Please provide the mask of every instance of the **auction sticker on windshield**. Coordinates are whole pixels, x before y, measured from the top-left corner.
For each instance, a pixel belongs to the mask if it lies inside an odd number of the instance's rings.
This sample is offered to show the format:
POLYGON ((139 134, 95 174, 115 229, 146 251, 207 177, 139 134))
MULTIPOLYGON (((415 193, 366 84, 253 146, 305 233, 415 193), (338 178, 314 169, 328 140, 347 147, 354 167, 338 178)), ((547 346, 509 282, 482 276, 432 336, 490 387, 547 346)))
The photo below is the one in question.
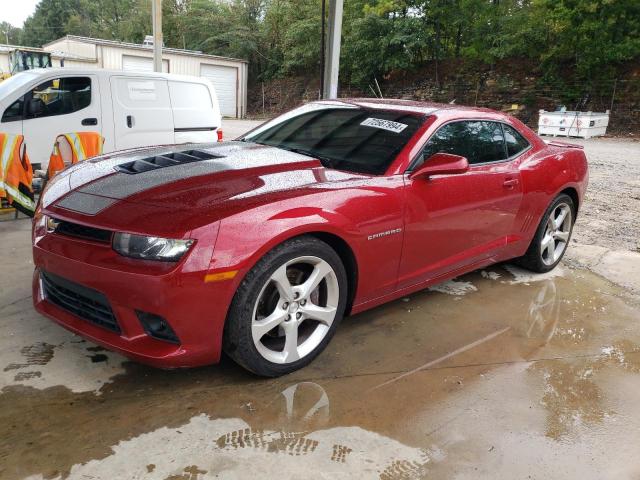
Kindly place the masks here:
POLYGON ((398 133, 402 132, 408 125, 401 123, 387 120, 383 119, 374 118, 370 117, 363 121, 360 125, 372 127, 382 129, 393 132, 398 133))

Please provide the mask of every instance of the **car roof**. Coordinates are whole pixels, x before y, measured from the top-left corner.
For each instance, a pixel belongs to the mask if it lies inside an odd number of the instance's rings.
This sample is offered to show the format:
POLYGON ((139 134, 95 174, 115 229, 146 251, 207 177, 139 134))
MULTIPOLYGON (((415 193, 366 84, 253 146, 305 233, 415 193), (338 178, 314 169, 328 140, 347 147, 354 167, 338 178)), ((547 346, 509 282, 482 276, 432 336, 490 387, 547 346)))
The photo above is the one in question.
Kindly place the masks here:
POLYGON ((342 98, 334 100, 321 100, 316 103, 324 103, 345 104, 354 105, 366 108, 380 109, 399 110, 414 112, 428 115, 440 111, 446 111, 449 113, 462 113, 475 114, 479 113, 500 114, 501 112, 485 108, 465 106, 461 105, 400 99, 362 98, 342 98))
POLYGON ((95 75, 104 76, 119 75, 131 77, 157 77, 168 79, 182 81, 188 81, 198 83, 207 83, 207 79, 203 77, 182 75, 160 72, 134 71, 111 69, 93 68, 85 69, 61 67, 55 67, 51 68, 39 68, 26 70, 24 73, 41 76, 52 74, 79 75, 95 75))

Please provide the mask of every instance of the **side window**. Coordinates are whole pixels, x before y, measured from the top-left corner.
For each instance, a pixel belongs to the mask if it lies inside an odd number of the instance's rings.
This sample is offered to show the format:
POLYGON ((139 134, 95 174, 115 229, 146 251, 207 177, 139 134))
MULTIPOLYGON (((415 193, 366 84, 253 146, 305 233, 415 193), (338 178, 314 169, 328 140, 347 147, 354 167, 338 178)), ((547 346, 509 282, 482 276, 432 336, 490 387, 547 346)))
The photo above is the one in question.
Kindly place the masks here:
POLYGON ((464 147, 464 142, 460 141, 460 135, 464 130, 461 122, 457 123, 451 123, 442 127, 434 133, 427 143, 423 151, 423 161, 427 160, 436 153, 442 152, 466 156, 466 151, 464 147))
POLYGON ((507 125, 503 125, 505 140, 507 148, 508 157, 512 157, 522 152, 527 149, 530 145, 528 141, 519 133, 513 128, 507 125))
POLYGON ((471 164, 478 163, 483 163, 504 160, 507 158, 501 124, 494 122, 468 122, 473 124, 473 134, 471 143, 473 146, 473 160, 469 160, 471 164))
POLYGON ((61 115, 72 113, 80 110, 90 105, 91 101, 91 79, 87 77, 67 77, 63 78, 50 80, 39 85, 30 92, 25 98, 28 98, 27 109, 27 118, 37 118, 61 115))
POLYGON ((24 98, 25 97, 21 97, 9 106, 4 112, 2 116, 2 123, 6 122, 17 121, 22 120, 23 116, 24 98))
POLYGON ((424 149, 423 159, 427 160, 431 155, 441 152, 459 155, 466 157, 470 165, 503 160, 507 158, 505 149, 503 132, 500 123, 485 121, 461 121, 448 124, 440 128, 430 139, 424 149))

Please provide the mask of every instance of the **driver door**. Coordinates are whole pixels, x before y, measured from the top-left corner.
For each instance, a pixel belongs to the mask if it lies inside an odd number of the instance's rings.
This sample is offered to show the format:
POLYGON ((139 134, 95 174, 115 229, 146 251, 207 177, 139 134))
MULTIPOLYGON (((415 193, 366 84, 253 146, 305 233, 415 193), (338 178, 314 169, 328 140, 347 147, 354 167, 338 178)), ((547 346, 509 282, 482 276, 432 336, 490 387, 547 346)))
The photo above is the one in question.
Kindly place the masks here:
POLYGON ((508 242, 521 201, 522 192, 519 171, 515 162, 507 158, 507 152, 501 123, 475 120, 454 122, 446 124, 433 134, 422 153, 422 161, 427 161, 431 155, 440 152, 450 153, 466 157, 469 162, 469 169, 467 173, 410 179, 405 174, 405 230, 398 287, 403 288, 441 277, 497 255, 508 242))

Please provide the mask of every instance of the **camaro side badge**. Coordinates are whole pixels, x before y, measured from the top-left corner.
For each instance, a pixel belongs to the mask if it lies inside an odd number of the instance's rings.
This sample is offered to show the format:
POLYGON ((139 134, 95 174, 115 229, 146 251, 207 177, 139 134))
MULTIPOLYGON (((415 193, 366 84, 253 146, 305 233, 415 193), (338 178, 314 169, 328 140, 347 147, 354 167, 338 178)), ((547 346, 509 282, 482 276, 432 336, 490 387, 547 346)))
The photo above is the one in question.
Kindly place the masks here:
POLYGON ((402 231, 401 227, 396 229, 388 230, 386 231, 370 235, 367 238, 368 240, 372 240, 390 235, 396 234, 401 232, 402 231))

